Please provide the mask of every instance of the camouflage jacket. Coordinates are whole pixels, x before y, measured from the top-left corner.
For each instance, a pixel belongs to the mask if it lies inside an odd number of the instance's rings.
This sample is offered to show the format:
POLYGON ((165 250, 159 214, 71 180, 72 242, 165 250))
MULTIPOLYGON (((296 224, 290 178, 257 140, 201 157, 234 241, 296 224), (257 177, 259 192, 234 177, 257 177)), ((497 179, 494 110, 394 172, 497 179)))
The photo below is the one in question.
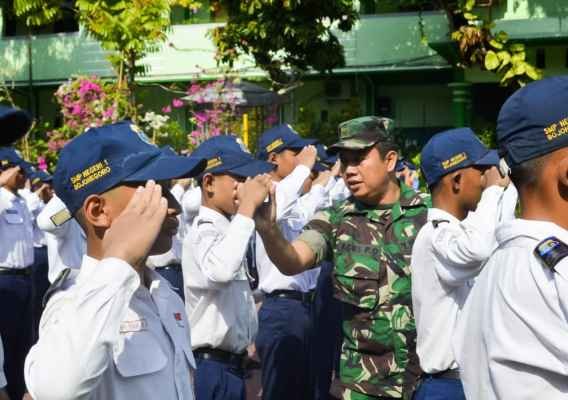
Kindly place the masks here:
POLYGON ((314 251, 318 262, 326 259, 334 261, 334 295, 344 304, 343 319, 343 340, 340 369, 341 386, 343 390, 373 396, 397 398, 410 398, 421 372, 416 351, 416 331, 411 304, 410 257, 413 243, 419 230, 426 222, 429 201, 403 184, 399 201, 388 208, 369 207, 351 198, 317 214, 298 239, 305 241, 314 251))

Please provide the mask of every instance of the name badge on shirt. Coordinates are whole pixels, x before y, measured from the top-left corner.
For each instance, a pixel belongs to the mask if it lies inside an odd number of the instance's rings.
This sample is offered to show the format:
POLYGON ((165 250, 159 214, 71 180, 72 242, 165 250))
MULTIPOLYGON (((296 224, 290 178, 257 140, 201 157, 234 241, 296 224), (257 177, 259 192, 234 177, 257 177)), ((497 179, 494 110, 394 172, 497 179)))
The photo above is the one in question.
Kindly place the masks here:
POLYGON ((126 321, 121 322, 120 329, 120 333, 136 332, 143 331, 147 329, 147 323, 146 319, 142 319, 138 320, 126 321))
POLYGON ((184 327, 184 324, 182 314, 179 312, 177 312, 173 314, 177 325, 181 327, 184 327))

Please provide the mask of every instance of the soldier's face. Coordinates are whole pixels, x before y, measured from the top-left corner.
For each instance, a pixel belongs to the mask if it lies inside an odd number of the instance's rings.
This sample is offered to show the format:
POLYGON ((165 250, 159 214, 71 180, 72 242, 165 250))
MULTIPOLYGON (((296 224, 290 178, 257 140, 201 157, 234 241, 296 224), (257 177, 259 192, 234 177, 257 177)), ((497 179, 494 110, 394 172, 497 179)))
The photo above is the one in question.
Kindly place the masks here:
POLYGON ((341 162, 341 175, 352 194, 359 200, 368 204, 377 204, 387 191, 390 175, 394 173, 395 166, 397 159, 396 152, 389 152, 383 158, 375 146, 374 146, 369 149, 361 150, 342 150, 339 154, 341 162))
POLYGON ((237 197, 237 187, 238 183, 243 181, 246 179, 226 174, 217 174, 215 175, 206 175, 204 178, 202 192, 205 197, 204 200, 204 204, 227 216, 231 216, 237 213, 238 208, 237 197))

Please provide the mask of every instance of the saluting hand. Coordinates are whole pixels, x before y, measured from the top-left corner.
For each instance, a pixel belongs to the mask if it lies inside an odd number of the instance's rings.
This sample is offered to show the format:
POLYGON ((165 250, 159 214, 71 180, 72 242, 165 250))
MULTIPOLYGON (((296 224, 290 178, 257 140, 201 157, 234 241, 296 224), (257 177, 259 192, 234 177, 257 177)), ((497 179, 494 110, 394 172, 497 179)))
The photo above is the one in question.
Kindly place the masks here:
POLYGON ((315 146, 310 145, 303 148, 296 156, 297 161, 299 165, 304 165, 312 170, 315 164, 317 157, 317 150, 315 146))
POLYGON ((270 175, 264 174, 246 180, 245 182, 239 184, 237 188, 237 198, 239 206, 238 213, 239 213, 252 218, 256 209, 262 204, 268 195, 269 188, 272 185, 270 175))
POLYGON ((105 233, 103 240, 103 258, 114 257, 124 260, 135 268, 139 267, 150 251, 161 229, 167 214, 168 206, 166 198, 162 197, 162 188, 153 181, 148 181, 145 187, 139 187, 124 210, 113 222, 110 228, 105 233))
POLYGON ((12 167, 5 170, 0 173, 0 187, 2 187, 6 185, 13 177, 19 173, 21 169, 19 166, 14 166, 16 167, 12 167))

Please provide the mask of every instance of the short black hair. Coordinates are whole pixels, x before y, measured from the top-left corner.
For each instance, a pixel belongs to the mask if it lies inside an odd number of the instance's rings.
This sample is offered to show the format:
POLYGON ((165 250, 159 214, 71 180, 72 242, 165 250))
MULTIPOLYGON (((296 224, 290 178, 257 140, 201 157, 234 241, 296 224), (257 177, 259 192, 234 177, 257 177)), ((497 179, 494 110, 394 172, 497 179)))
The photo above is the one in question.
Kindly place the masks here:
POLYGON ((389 152, 394 151, 398 153, 398 146, 395 142, 391 141, 378 141, 375 146, 379 152, 381 158, 383 161, 385 157, 389 152))
POLYGON ((510 176, 511 180, 517 189, 524 188, 534 188, 539 181, 548 156, 548 154, 524 162, 516 166, 511 167, 511 171, 510 176))

